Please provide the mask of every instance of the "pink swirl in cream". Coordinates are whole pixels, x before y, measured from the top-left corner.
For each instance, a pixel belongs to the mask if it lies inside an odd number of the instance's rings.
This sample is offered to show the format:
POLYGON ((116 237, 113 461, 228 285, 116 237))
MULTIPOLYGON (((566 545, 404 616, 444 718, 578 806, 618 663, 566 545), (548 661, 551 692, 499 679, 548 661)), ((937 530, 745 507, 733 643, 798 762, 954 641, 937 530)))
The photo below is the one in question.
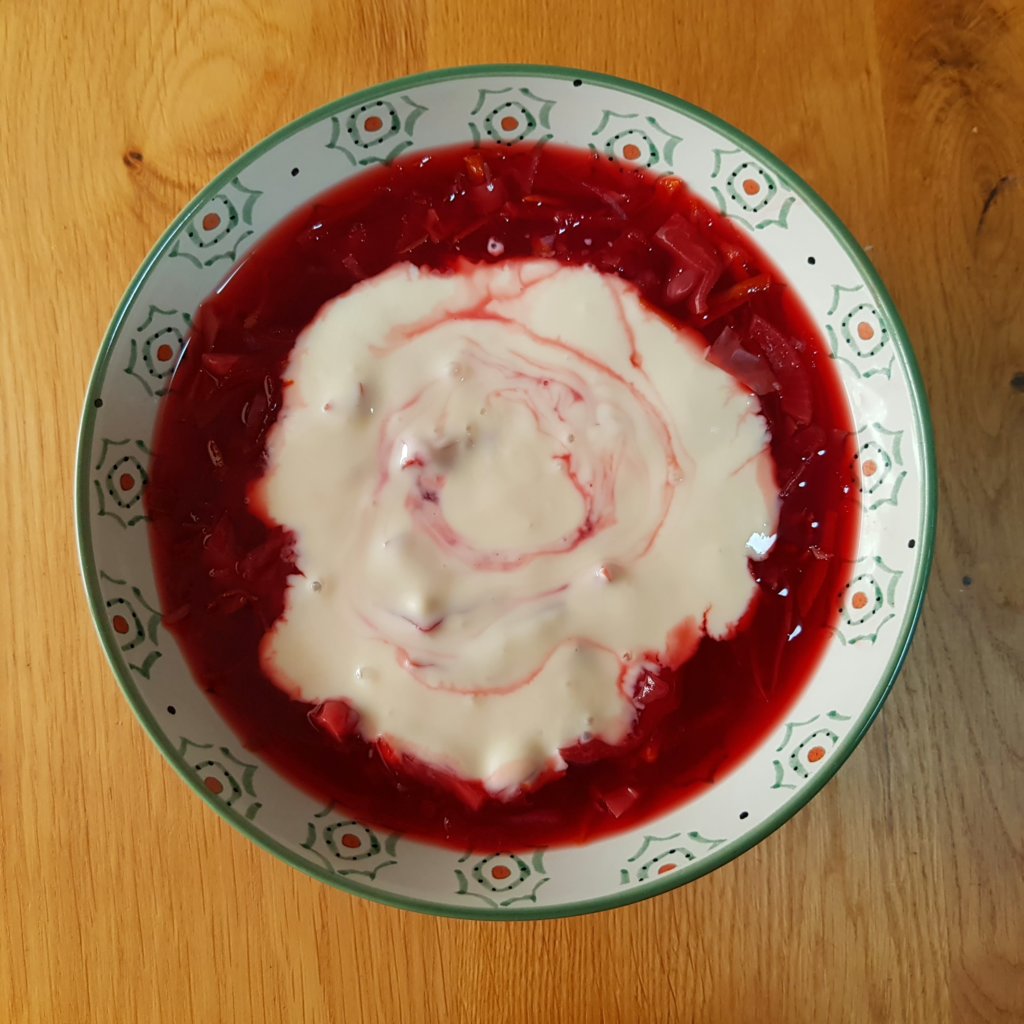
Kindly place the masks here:
POLYGON ((362 735, 507 794, 541 771, 560 768, 560 750, 593 736, 614 744, 628 732, 635 714, 634 687, 655 664, 675 666, 687 658, 702 631, 723 637, 744 613, 754 590, 747 560, 762 553, 776 526, 778 499, 758 400, 703 358, 704 345, 646 307, 631 286, 614 277, 549 261, 509 261, 436 274, 399 264, 326 305, 299 338, 287 368, 284 408, 270 436, 261 498, 268 515, 293 531, 300 574, 289 580, 284 614, 263 640, 262 657, 271 678, 306 701, 344 700, 356 713, 362 735))

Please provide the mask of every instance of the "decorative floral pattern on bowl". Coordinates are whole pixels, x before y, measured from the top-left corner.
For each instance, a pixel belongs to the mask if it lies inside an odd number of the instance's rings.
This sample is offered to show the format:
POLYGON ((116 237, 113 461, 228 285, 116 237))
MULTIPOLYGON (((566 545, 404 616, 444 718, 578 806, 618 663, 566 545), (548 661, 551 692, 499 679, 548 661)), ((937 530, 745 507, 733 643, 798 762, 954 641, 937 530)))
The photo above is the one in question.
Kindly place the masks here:
POLYGON ((100 445, 94 470, 93 482, 96 497, 97 515, 101 517, 108 516, 125 529, 147 519, 142 508, 142 497, 148 478, 144 462, 151 454, 143 441, 119 440, 103 438, 100 445))
POLYGON ((786 723, 781 740, 776 750, 777 757, 773 760, 774 778, 771 788, 795 790, 815 772, 836 747, 840 738, 837 730, 845 723, 850 722, 850 716, 843 715, 833 710, 804 721, 794 721, 786 723))
POLYGON ((890 330, 886 319, 874 303, 865 284, 859 284, 852 287, 834 286, 832 302, 826 314, 825 330, 833 356, 855 375, 868 377, 880 373, 890 378, 895 358, 889 346, 890 330))
POLYGON ((373 882, 380 871, 397 863, 395 859, 398 835, 390 834, 381 839, 374 830, 335 811, 333 805, 329 805, 307 822, 307 838, 301 845, 320 860, 326 869, 342 876, 361 876, 373 882))
MULTIPOLYGON (((257 202, 264 193, 244 186, 237 177, 228 183, 215 195, 204 203, 187 223, 169 250, 169 258, 183 257, 202 270, 223 261, 233 262, 239 254, 242 244, 254 235, 253 219, 257 202)), ((225 268, 218 269, 218 277, 225 268)))
POLYGON ((642 119, 636 114, 619 114, 606 109, 592 134, 598 141, 589 143, 592 150, 624 164, 652 168, 659 164, 671 166, 676 148, 683 140, 664 129, 652 115, 642 119))
POLYGON ((702 856, 711 852, 724 843, 725 839, 707 839, 695 831, 687 834, 675 833, 660 837, 646 834, 638 849, 626 862, 626 866, 620 869, 620 885, 628 885, 640 883, 678 871, 680 867, 695 863, 702 856))
POLYGON ((493 908, 507 908, 520 903, 536 904, 538 890, 551 879, 544 867, 544 851, 537 850, 527 859, 513 852, 500 852, 481 857, 469 852, 461 857, 454 872, 458 884, 456 894, 478 900, 493 908))
POLYGON ((417 121, 426 109, 407 96, 401 96, 395 100, 379 99, 365 103, 351 110, 344 118, 337 116, 331 118, 332 132, 326 147, 340 152, 354 167, 389 163, 404 150, 413 145, 413 132, 417 121))
POLYGON ((867 259, 832 213, 792 171, 750 139, 701 110, 633 83, 568 69, 496 65, 438 72, 387 84, 339 101, 290 125, 239 159, 196 198, 163 236, 119 305, 101 351, 87 396, 79 445, 77 511, 82 569, 97 629, 118 678, 132 706, 168 760, 215 809, 247 835, 301 870, 356 894, 413 909, 465 917, 530 918, 587 912, 641 899, 692 880, 743 852, 803 806, 844 761, 880 707, 904 656, 917 618, 931 560, 935 504, 935 481, 929 418, 918 372, 896 310, 867 259), (373 829, 331 806, 325 808, 243 748, 192 680, 158 608, 142 504, 153 424, 197 306, 244 251, 284 216, 336 182, 409 151, 487 139, 501 143, 554 141, 592 150, 611 160, 675 174, 757 238, 785 273, 828 340, 859 427, 858 464, 850 470, 864 497, 861 538, 854 578, 837 600, 837 635, 819 670, 776 733, 709 791, 658 820, 580 848, 457 852, 373 829))
POLYGON ((191 323, 189 312, 169 311, 150 306, 138 327, 129 331, 127 351, 128 357, 124 372, 136 378, 150 396, 162 396, 165 392, 182 351, 191 323))
POLYGON ((227 807, 233 808, 247 820, 254 820, 262 805, 256 798, 254 783, 257 766, 235 757, 228 747, 215 748, 213 743, 200 744, 182 737, 178 751, 186 763, 200 778, 205 789, 227 807))
POLYGON ((110 636, 128 670, 148 681, 153 667, 161 657, 159 627, 163 616, 145 600, 140 589, 121 579, 117 579, 100 570, 99 576, 103 613, 102 623, 97 619, 97 625, 110 631, 110 636))
POLYGON ((901 486, 908 475, 903 466, 902 447, 904 430, 890 430, 880 423, 875 423, 859 431, 859 435, 865 439, 860 446, 857 457, 860 463, 861 491, 865 508, 871 513, 886 504, 898 505, 901 486))
POLYGON ((853 644, 863 641, 875 644, 881 630, 896 614, 898 588, 903 572, 889 568, 879 556, 858 559, 854 575, 844 589, 837 635, 843 644, 853 644))
POLYGON ((715 159, 711 174, 711 191, 721 212, 755 231, 769 227, 787 228, 789 213, 796 200, 790 188, 783 180, 742 149, 715 150, 715 159))
POLYGON ((514 88, 509 87, 500 89, 480 89, 477 100, 469 114, 468 128, 473 142, 488 141, 510 146, 516 143, 526 141, 540 143, 551 139, 550 126, 550 112, 556 102, 537 95, 526 87, 514 88))

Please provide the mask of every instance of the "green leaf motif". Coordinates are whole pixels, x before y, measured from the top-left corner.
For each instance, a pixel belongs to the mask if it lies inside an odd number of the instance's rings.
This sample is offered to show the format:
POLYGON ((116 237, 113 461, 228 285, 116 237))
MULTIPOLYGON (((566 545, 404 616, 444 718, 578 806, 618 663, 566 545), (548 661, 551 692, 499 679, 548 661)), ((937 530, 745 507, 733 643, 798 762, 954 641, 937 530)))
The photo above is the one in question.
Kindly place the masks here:
POLYGON ((772 763, 775 776, 771 789, 784 789, 793 790, 797 788, 795 784, 791 784, 784 781, 785 777, 785 771, 782 764, 779 760, 775 759, 772 763))
POLYGON ((135 672, 148 681, 153 665, 163 656, 159 650, 153 650, 139 663, 135 663, 129 662, 129 667, 135 672))
POLYGON ((606 109, 602 112, 602 116, 592 133, 592 136, 599 136, 603 134, 608 127, 610 123, 617 119, 624 120, 635 119, 638 115, 634 114, 622 114, 606 109))
POLYGON ((627 863, 632 863, 636 861, 648 851, 652 844, 668 842, 677 838, 682 833, 674 833, 668 836, 661 837, 650 835, 645 836, 637 852, 627 859, 627 863))
POLYGON ((815 714, 812 718, 802 722, 790 722, 785 725, 784 733, 782 741, 776 749, 777 753, 783 751, 789 743, 794 731, 799 728, 812 724, 821 716, 815 714))
POLYGON ((727 840, 721 839, 709 839, 703 836, 699 833, 695 831, 687 832, 687 838, 694 842, 707 846, 712 850, 723 844, 727 840))

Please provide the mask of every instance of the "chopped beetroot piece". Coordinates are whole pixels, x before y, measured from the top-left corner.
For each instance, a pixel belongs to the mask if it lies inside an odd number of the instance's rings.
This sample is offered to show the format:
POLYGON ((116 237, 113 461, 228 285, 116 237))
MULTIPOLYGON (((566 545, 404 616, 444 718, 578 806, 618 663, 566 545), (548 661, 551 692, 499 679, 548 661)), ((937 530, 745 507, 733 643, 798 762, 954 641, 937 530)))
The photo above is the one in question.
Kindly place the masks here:
POLYGON ((779 382, 784 407, 788 415, 799 425, 808 424, 813 412, 813 398, 806 368, 793 340, 789 339, 759 315, 755 315, 750 322, 749 335, 752 343, 765 357, 771 365, 779 382))
POLYGON ((584 188, 596 197, 613 212, 615 216, 622 220, 628 220, 626 205, 629 199, 625 195, 608 188, 585 181, 581 183, 584 188))
POLYGON ((671 272, 665 287, 665 301, 670 304, 676 304, 686 298, 693 290, 700 278, 699 272, 691 267, 680 267, 671 272))
POLYGON ((353 732, 358 723, 359 717, 357 713, 345 700, 329 700, 309 710, 309 719, 314 725, 328 733, 333 739, 340 741, 348 738, 353 732))
POLYGON ((704 356, 709 362, 732 375, 757 395, 766 395, 778 391, 780 386, 772 368, 764 358, 748 351, 742 347, 740 335, 732 327, 724 327, 704 356))
POLYGON ((701 235, 687 216, 681 213, 675 213, 655 233, 655 241, 675 255, 679 267, 691 269, 698 277, 690 297, 689 308, 697 315, 707 313, 707 297, 721 274, 722 264, 714 245, 701 235))
POLYGON ((606 791, 599 792, 595 798, 614 818, 618 819, 636 802, 640 795, 639 791, 632 786, 625 785, 606 791))
POLYGON ((202 368, 217 378, 225 378, 238 368, 244 359, 243 355, 222 353, 204 352, 201 357, 202 368))
POLYGON ((508 194, 504 181, 493 181, 488 183, 483 183, 472 186, 468 192, 469 199, 477 213, 491 215, 497 213, 506 203, 508 194))

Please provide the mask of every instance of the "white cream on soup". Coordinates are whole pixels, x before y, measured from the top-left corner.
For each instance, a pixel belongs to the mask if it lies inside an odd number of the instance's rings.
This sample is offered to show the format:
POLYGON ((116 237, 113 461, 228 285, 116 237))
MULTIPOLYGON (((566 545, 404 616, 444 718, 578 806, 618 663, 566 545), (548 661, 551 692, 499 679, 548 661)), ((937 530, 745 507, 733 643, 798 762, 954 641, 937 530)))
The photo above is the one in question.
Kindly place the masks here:
POLYGON ((614 277, 549 261, 508 261, 439 274, 400 264, 327 304, 300 337, 287 365, 284 408, 269 437, 267 470, 259 486, 268 516, 294 532, 299 570, 287 586, 285 612, 263 641, 263 663, 277 683, 306 701, 346 700, 358 713, 361 733, 499 792, 511 792, 539 771, 562 766, 558 751, 593 736, 613 743, 622 739, 634 720, 633 687, 651 656, 678 662, 687 656, 702 632, 725 637, 755 593, 747 559, 771 546, 779 506, 764 421, 756 398, 703 358, 704 344, 645 307, 633 287, 614 277))

